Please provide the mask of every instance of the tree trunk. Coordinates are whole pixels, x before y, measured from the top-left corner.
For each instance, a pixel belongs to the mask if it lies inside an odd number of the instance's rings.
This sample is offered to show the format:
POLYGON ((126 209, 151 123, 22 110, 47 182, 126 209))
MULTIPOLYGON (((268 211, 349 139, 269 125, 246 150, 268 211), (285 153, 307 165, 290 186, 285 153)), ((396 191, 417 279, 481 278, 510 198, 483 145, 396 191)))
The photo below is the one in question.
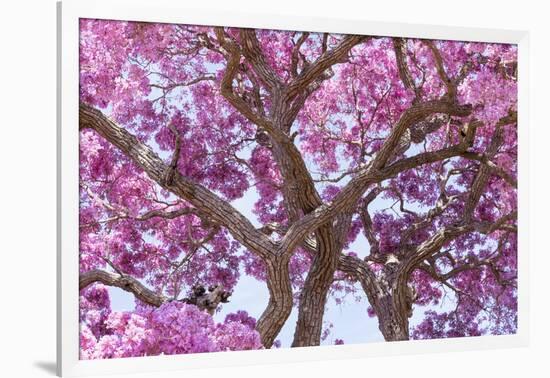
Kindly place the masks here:
POLYGON ((385 265, 383 273, 378 281, 379 290, 380 294, 372 304, 379 321, 379 328, 386 341, 409 340, 409 318, 412 314, 412 304, 415 299, 412 290, 407 284, 407 275, 400 271, 395 271, 395 267, 385 265))
POLYGON ((313 259, 312 265, 306 279, 300 298, 299 312, 292 347, 313 346, 320 344, 323 318, 328 292, 333 281, 334 274, 338 265, 339 260, 338 255, 334 249, 337 248, 334 241, 333 228, 329 225, 325 225, 316 232, 317 240, 317 252, 313 259))
POLYGON ((292 290, 289 276, 288 265, 288 258, 274 258, 266 261, 267 279, 267 284, 269 292, 269 301, 267 306, 257 323, 256 328, 260 335, 262 343, 265 348, 270 348, 291 313, 293 303, 292 300, 292 290))
POLYGON ((403 314, 396 305, 394 299, 390 296, 381 300, 384 304, 381 308, 375 309, 379 323, 379 328, 383 336, 386 341, 392 341, 409 340, 409 323, 407 314, 403 314))

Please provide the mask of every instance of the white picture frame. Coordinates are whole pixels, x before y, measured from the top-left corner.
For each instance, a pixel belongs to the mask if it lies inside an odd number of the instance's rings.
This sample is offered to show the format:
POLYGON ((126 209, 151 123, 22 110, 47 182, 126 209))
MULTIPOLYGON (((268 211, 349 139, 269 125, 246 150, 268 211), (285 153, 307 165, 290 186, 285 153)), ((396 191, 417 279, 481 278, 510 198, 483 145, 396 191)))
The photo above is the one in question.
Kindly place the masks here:
POLYGON ((450 27, 442 26, 384 23, 341 19, 281 16, 267 13, 217 12, 188 8, 176 0, 113 0, 109 1, 89 0, 84 2, 66 1, 58 4, 58 35, 57 152, 57 193, 58 199, 57 230, 57 373, 61 376, 72 376, 180 370, 192 368, 247 365, 280 362, 353 358, 362 358, 372 356, 526 346, 528 342, 529 326, 528 320, 529 294, 528 268, 529 260, 528 231, 528 200, 527 196, 528 176, 528 97, 529 37, 526 31, 517 31, 450 27), (514 335, 365 344, 221 353, 178 355, 100 360, 79 360, 78 283, 78 206, 79 202, 78 179, 78 137, 79 25, 79 18, 91 18, 136 21, 226 26, 390 36, 506 43, 517 44, 519 57, 518 89, 519 149, 519 196, 518 329, 514 335))

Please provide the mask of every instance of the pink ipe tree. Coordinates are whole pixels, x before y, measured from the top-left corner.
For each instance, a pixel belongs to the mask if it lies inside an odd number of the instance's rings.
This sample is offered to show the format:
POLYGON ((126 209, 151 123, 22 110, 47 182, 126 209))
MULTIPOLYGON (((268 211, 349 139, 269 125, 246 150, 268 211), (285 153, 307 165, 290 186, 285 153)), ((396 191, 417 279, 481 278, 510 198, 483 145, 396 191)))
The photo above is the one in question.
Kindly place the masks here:
POLYGON ((325 335, 323 316, 331 297, 340 301, 366 297, 370 306, 364 318, 375 317, 386 341, 508 334, 517 330, 517 46, 503 44, 127 22, 84 19, 80 24, 80 346, 83 359, 272 348, 293 307, 298 313, 291 347, 318 346, 325 335), (218 324, 212 317, 228 301, 240 277, 248 275, 266 284, 269 295, 265 311, 255 320, 243 308, 218 324), (108 285, 133 293, 136 305, 132 311, 111 311, 108 285), (240 210, 236 200, 252 201, 253 217, 240 210), (411 326, 412 313, 423 318, 411 326))

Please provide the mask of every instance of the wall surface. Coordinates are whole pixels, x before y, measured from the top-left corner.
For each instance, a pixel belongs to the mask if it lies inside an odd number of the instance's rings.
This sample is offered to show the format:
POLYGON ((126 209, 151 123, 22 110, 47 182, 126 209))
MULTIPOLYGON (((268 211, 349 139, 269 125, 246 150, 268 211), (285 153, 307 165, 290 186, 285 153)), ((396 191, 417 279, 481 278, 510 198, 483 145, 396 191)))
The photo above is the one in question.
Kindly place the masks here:
MULTIPOLYGON (((1 83, 0 185, 1 261, 0 287, 2 291, 0 353, 2 361, 0 375, 8 377, 53 376, 55 369, 55 89, 56 26, 54 0, 4 2, 0 13, 1 83)), ((531 179, 529 193, 531 205, 530 233, 531 263, 531 345, 527 348, 478 352, 449 353, 281 365, 184 372, 187 377, 206 377, 222 375, 226 378, 238 377, 305 376, 325 377, 358 374, 362 376, 451 377, 475 376, 508 377, 527 376, 531 377, 548 376, 547 361, 550 341, 549 326, 549 254, 545 237, 550 207, 547 199, 549 135, 548 107, 550 50, 548 46, 549 24, 543 1, 498 1, 463 0, 459 2, 429 1, 311 1, 279 0, 275 1, 211 0, 199 5, 215 9, 240 9, 250 11, 268 11, 284 14, 308 14, 321 17, 358 18, 376 21, 401 22, 530 30, 531 34, 530 173, 531 179)), ((183 376, 179 373, 154 376, 183 376)))

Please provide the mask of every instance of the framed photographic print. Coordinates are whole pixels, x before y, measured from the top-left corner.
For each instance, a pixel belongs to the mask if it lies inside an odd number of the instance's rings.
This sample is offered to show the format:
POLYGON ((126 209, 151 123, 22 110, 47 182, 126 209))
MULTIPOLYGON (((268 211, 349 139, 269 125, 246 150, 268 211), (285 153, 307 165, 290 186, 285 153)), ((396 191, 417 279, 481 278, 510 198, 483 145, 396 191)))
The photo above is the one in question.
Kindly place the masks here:
POLYGON ((204 11, 182 7, 175 1, 89 1, 59 3, 58 180, 58 372, 62 376, 163 370, 352 357, 524 345, 527 341, 527 314, 526 176, 527 36, 525 32, 378 23, 345 20, 204 11))

